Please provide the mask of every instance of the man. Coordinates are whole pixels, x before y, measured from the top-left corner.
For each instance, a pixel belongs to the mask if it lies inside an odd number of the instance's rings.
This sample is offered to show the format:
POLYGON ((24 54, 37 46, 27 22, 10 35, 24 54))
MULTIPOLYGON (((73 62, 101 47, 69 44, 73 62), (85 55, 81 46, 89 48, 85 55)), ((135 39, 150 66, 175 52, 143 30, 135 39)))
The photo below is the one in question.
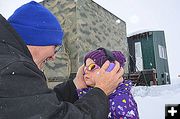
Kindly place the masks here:
POLYGON ((55 92, 49 89, 48 89, 43 72, 40 70, 44 64, 48 60, 52 60, 55 58, 56 48, 57 46, 62 44, 62 40, 63 34, 61 27, 56 18, 45 8, 41 5, 33 1, 26 4, 17 9, 14 13, 8 20, 8 22, 0 15, 0 119, 106 119, 108 114, 108 102, 107 97, 117 86, 122 80, 123 69, 119 70, 120 68, 119 63, 116 62, 115 68, 110 72, 104 71, 108 68, 109 62, 105 63, 97 74, 93 77, 96 81, 95 88, 89 92, 83 98, 79 99, 76 92, 76 88, 83 88, 85 85, 83 79, 83 65, 79 69, 76 77, 73 82, 71 80, 61 84, 55 87, 55 92))

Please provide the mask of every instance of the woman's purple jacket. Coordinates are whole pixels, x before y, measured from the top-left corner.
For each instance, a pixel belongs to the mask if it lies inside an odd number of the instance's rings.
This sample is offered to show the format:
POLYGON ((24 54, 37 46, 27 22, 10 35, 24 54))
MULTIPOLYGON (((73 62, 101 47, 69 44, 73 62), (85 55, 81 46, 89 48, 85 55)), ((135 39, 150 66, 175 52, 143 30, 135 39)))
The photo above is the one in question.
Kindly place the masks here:
MULTIPOLYGON (((109 110, 110 110, 109 112, 108 119, 139 119, 138 111, 136 102, 135 101, 130 91, 131 90, 132 84, 130 80, 124 80, 123 82, 119 84, 119 85, 116 89, 109 97, 109 105, 110 103, 109 110)), ((92 88, 88 87, 90 88, 78 89, 77 91, 79 98, 80 98, 88 92, 88 91, 92 89, 92 88)))

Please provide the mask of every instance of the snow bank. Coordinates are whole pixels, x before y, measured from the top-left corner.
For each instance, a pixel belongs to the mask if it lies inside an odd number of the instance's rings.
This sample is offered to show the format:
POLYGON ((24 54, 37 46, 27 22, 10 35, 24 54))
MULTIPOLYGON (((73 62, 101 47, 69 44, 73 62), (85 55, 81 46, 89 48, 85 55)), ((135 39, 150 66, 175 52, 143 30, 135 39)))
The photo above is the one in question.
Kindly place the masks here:
POLYGON ((178 81, 172 83, 171 85, 153 86, 149 87, 143 86, 137 86, 132 88, 132 94, 133 94, 138 106, 139 116, 140 114, 140 119, 164 119, 165 117, 165 104, 180 104, 180 79, 176 80, 178 81))

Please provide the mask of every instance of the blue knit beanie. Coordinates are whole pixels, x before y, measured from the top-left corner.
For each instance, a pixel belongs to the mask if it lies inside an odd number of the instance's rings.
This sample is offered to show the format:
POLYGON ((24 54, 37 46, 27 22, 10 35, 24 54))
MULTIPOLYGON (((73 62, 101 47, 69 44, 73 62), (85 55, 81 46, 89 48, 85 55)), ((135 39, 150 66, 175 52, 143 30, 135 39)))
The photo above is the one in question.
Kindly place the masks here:
POLYGON ((16 10, 8 20, 8 21, 14 28, 19 34, 25 42, 27 44, 25 45, 40 46, 61 45, 62 45, 63 33, 62 29, 57 19, 50 11, 40 4, 34 1, 32 1, 22 6, 16 10))

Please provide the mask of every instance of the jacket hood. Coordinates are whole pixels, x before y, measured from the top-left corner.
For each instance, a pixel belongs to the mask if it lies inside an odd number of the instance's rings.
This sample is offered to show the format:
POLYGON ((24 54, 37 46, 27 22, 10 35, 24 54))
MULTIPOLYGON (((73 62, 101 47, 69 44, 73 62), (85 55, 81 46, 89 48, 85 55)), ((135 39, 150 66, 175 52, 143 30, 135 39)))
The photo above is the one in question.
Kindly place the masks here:
POLYGON ((34 62, 31 54, 23 40, 21 38, 1 14, 0 17, 0 97, 14 97, 19 96, 32 95, 36 94, 40 92, 44 92, 48 91, 47 85, 45 79, 46 79, 42 71, 40 71, 36 64, 34 62))
MULTIPOLYGON (((5 55, 21 54, 22 55, 27 58, 31 58, 32 59, 31 53, 29 51, 26 45, 19 35, 17 33, 4 17, 0 14, 0 29, 1 27, 0 34, 0 56, 5 55), (9 47, 6 47, 7 46, 9 47)), ((1 58, 0 60, 0 64, 3 64, 1 62, 1 58)), ((1 69, 1 65, 0 66, 1 69)))

